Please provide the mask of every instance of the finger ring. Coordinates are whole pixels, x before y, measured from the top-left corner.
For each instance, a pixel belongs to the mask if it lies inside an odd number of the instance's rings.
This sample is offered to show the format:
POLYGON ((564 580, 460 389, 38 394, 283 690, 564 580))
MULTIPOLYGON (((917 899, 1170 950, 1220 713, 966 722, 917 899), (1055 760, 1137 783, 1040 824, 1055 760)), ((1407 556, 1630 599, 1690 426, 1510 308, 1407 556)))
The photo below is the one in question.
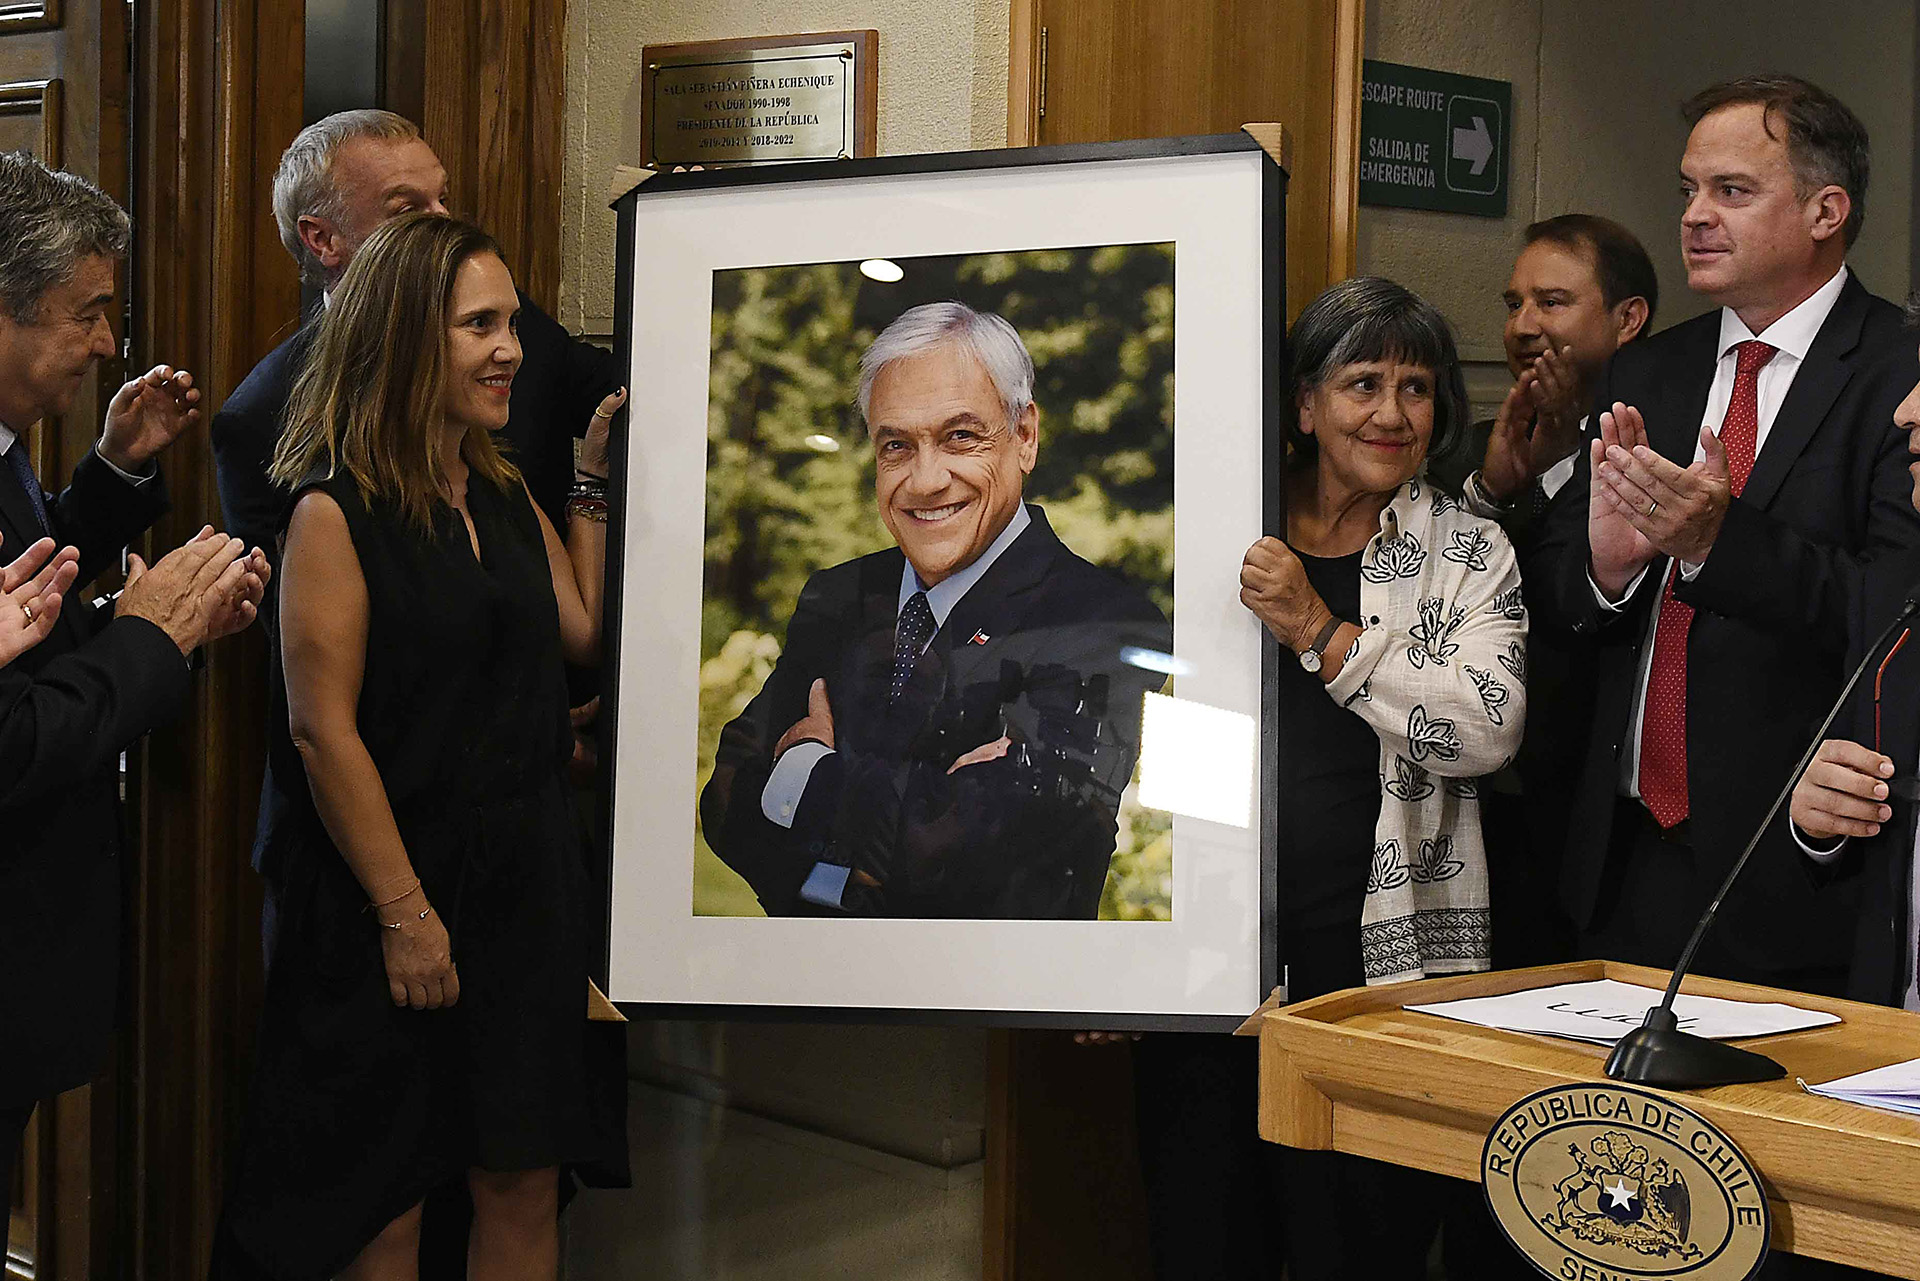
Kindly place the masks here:
POLYGON ((1656 515, 1659 508, 1658 500, 1650 500, 1650 505, 1646 515, 1650 518, 1656 515))
POLYGON ((27 623, 30 627, 35 621, 35 614, 30 603, 23 602, 21 605, 27 623))
POLYGON ((613 415, 609 413, 604 413, 599 408, 592 412, 594 417, 604 419, 610 421, 613 415))

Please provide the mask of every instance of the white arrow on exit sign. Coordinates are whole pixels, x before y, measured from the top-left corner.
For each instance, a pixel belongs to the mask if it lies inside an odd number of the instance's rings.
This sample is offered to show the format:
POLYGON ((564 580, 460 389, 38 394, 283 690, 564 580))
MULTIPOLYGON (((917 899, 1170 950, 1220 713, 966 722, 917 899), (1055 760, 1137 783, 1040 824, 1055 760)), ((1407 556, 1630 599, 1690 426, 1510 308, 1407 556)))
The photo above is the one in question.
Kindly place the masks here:
POLYGON ((1454 128, 1452 132, 1452 149, 1454 156, 1471 162, 1471 174, 1475 176, 1481 175, 1493 153, 1494 144, 1485 119, 1475 115, 1472 129, 1454 128))

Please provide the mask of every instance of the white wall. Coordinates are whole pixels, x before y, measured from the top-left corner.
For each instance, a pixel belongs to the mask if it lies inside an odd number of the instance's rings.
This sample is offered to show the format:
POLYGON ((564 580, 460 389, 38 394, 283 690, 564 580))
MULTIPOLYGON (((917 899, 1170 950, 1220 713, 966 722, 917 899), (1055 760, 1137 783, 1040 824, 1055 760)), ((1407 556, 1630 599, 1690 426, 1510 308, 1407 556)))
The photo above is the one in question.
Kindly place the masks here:
MULTIPOLYGON (((1910 289, 1914 232, 1916 7, 1911 0, 1851 0, 1844 4, 1780 0, 1369 0, 1367 57, 1512 81, 1515 112, 1509 215, 1503 220, 1364 206, 1360 212, 1360 268, 1394 277, 1429 297, 1455 322, 1468 361, 1500 361, 1501 292, 1526 223, 1570 211, 1601 213, 1625 224, 1645 242, 1661 277, 1660 327, 1705 310, 1707 304, 1687 291, 1678 249, 1678 161, 1687 135, 1677 105, 1693 92, 1719 79, 1762 70, 1802 75, 1840 95, 1867 124, 1874 149, 1868 220, 1850 261, 1873 291, 1898 300, 1910 289)), ((1496 399, 1505 375, 1485 364, 1469 370, 1476 403, 1496 399)))
POLYGON ((760 0, 575 0, 568 13, 567 130, 560 320, 575 331, 611 334, 614 263, 614 221, 607 207, 608 181, 615 165, 640 163, 638 88, 642 47, 648 43, 874 28, 879 32, 878 150, 885 155, 1004 146, 1010 10, 1005 0, 788 0, 775 6, 760 0))

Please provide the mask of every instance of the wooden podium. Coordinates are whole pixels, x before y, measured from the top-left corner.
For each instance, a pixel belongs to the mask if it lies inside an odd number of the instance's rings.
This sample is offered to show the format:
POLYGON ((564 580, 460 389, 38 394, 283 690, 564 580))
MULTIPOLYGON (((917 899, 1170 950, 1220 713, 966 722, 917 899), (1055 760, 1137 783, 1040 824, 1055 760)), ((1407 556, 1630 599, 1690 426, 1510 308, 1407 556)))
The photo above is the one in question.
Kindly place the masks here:
MULTIPOLYGON (((1668 972, 1597 960, 1345 991, 1269 1011, 1260 1017, 1260 1132, 1267 1140, 1307 1149, 1332 1149, 1461 1178, 1477 1179, 1483 1143, 1494 1120, 1524 1096, 1549 1087, 1604 1080, 1605 1048, 1567 1040, 1492 1030, 1402 1009, 1402 1005, 1502 994, 1536 987, 1609 978, 1664 989, 1668 972)), ((1920 1056, 1920 1014, 1691 976, 1681 989, 1686 993, 1759 1001, 1781 1001, 1838 1014, 1840 1024, 1740 1043, 1777 1059, 1789 1072, 1785 1080, 1671 1094, 1725 1132, 1760 1170, 1773 1212, 1772 1247, 1920 1281, 1920 1119, 1808 1095, 1793 1078, 1817 1083, 1920 1056)))

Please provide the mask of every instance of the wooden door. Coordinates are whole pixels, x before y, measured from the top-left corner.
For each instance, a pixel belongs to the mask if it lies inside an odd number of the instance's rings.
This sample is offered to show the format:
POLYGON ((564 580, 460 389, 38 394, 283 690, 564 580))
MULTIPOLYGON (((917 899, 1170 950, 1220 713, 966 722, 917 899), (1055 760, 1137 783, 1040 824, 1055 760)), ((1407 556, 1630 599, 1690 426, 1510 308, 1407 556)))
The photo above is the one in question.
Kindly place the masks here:
MULTIPOLYGON (((52 165, 86 176, 124 204, 128 189, 126 93, 129 79, 125 0, 44 0, 0 5, 0 150, 25 150, 52 165)), ((37 1110, 19 1154, 12 1205, 4 1206, 7 1278, 84 1277, 103 1274, 89 1263, 96 1255, 88 1206, 97 1203, 95 1146, 113 1141, 112 1091, 88 1087, 72 1091, 37 1110)), ((117 386, 121 376, 118 362, 107 362, 90 375, 68 414, 24 431, 37 473, 52 485, 68 474, 93 443, 106 388, 117 386)))
POLYGON ((382 105, 416 121, 448 172, 452 211, 489 231, 500 243, 517 285, 549 315, 557 310, 560 277, 561 165, 564 149, 566 0, 386 0, 382 105))
POLYGON ((1069 143, 1227 132, 1254 121, 1276 121, 1286 126, 1296 142, 1288 198, 1287 311, 1289 319, 1327 285, 1351 275, 1355 264, 1359 98, 1364 0, 1014 0, 1008 138, 1012 145, 1069 143))

